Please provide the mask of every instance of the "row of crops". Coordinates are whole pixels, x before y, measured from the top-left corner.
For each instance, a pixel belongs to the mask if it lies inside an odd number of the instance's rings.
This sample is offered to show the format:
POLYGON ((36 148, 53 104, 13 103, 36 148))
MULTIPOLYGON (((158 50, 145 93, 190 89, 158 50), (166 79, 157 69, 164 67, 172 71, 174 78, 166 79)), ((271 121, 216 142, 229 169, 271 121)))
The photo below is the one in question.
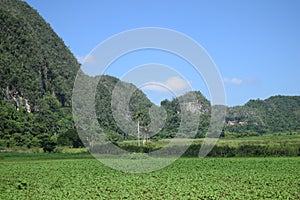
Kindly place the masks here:
POLYGON ((208 158, 204 159, 192 158, 181 158, 171 165, 161 170, 149 173, 141 174, 135 174, 125 173, 108 168, 95 159, 86 157, 73 159, 50 159, 28 160, 21 157, 17 159, 4 159, 0 160, 0 199, 300 199, 300 157, 258 158, 208 158))

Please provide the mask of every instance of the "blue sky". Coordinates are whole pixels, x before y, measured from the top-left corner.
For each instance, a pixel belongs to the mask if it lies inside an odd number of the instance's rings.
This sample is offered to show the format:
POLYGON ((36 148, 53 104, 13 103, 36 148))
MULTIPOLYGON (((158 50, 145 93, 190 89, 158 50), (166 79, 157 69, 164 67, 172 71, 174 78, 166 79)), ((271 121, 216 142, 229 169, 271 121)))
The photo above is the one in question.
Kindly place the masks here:
MULTIPOLYGON (((182 1, 134 0, 121 1, 111 0, 26 0, 26 2, 38 11, 64 41, 78 59, 82 59, 92 51, 97 45, 113 35, 131 29, 145 27, 161 27, 175 30, 192 38, 205 49, 217 66, 224 83, 228 106, 241 105, 252 99, 264 99, 276 94, 289 95, 300 95, 300 1, 296 0, 231 0, 221 1, 209 0, 205 1, 199 0, 182 1)), ((117 60, 106 73, 123 78, 133 68, 143 64, 152 63, 161 63, 169 66, 176 70, 173 77, 161 77, 161 80, 153 80, 170 86, 178 87, 187 83, 191 85, 193 89, 201 91, 209 100, 210 97, 202 77, 193 72, 190 65, 173 55, 157 51, 145 51, 132 53, 117 60), (187 82, 181 82, 181 78, 187 82)), ((173 94, 160 91, 153 92, 144 86, 145 93, 156 103, 165 98, 170 98, 173 94)))

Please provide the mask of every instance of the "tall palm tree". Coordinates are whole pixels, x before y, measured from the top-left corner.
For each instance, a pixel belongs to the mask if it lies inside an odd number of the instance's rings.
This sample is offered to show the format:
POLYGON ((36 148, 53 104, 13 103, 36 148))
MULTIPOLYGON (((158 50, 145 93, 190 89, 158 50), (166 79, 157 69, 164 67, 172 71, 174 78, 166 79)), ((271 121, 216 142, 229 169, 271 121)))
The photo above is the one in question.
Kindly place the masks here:
POLYGON ((144 116, 142 112, 138 111, 139 112, 136 112, 134 117, 137 121, 137 134, 138 142, 138 146, 140 146, 140 122, 143 120, 144 116))

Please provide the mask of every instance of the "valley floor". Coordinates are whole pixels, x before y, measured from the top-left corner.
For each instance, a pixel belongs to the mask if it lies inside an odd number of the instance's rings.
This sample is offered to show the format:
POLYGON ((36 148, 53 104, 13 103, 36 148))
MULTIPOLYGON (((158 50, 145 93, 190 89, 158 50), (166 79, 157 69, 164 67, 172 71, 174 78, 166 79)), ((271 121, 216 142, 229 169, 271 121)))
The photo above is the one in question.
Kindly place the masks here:
POLYGON ((149 173, 139 174, 135 174, 125 173, 111 169, 93 158, 88 154, 44 154, 0 153, 0 199, 300 199, 300 157, 241 158, 181 158, 167 167, 163 169, 149 173))

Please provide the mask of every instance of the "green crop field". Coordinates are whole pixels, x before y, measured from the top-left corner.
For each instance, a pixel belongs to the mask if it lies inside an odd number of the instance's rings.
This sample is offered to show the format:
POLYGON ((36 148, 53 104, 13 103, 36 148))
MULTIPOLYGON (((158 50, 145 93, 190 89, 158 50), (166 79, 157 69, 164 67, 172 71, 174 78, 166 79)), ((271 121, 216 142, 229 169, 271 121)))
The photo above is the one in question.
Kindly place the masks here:
POLYGON ((195 158, 181 158, 171 165, 161 170, 149 173, 141 174, 135 174, 125 173, 108 168, 93 158, 88 154, 75 154, 71 155, 63 154, 32 154, 0 153, 0 199, 300 199, 300 157, 256 158, 207 158, 203 159, 195 158))

